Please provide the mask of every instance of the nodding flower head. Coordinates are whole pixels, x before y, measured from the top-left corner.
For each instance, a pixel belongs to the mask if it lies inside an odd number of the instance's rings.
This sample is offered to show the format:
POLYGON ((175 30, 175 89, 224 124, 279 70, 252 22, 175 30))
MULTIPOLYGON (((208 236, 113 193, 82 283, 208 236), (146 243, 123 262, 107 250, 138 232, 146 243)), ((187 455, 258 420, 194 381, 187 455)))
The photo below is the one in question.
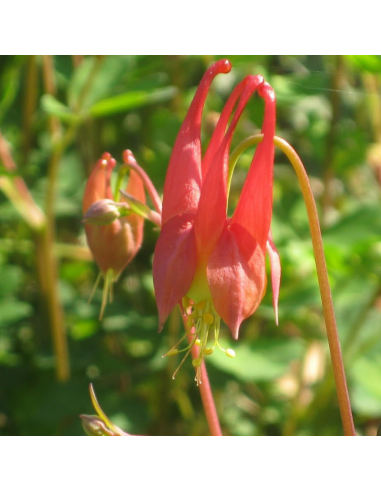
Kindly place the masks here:
MULTIPOLYGON (((133 213, 124 197, 120 196, 119 189, 123 176, 127 171, 126 167, 122 170, 117 181, 117 187, 114 194, 111 187, 111 175, 116 163, 109 153, 104 153, 95 166, 87 181, 83 198, 83 208, 85 229, 88 245, 105 281, 101 313, 101 318, 108 298, 112 299, 112 283, 116 281, 123 270, 135 256, 141 245, 143 237, 144 218, 140 214, 133 213)), ((141 202, 145 204, 145 194, 143 182, 138 173, 130 168, 128 182, 125 191, 141 202)))
MULTIPOLYGON (((269 251, 272 270, 273 301, 276 313, 280 279, 280 269, 279 258, 271 238, 270 227, 272 211, 272 201, 275 122, 275 96, 272 87, 259 75, 246 77, 233 90, 220 116, 206 151, 202 156, 200 134, 203 106, 212 81, 217 74, 230 72, 231 66, 229 60, 219 60, 207 70, 202 79, 177 137, 170 160, 164 187, 162 218, 162 228, 155 250, 153 266, 154 285, 159 314, 160 330, 176 303, 182 306, 184 314, 188 315, 188 332, 192 340, 188 350, 195 344, 200 346, 199 364, 218 343, 218 333, 221 319, 228 325, 234 338, 238 338, 241 322, 254 313, 262 299, 266 288, 265 253, 269 251), (229 188, 229 156, 231 140, 239 119, 249 99, 255 91, 264 100, 265 106, 262 130, 263 140, 257 148, 236 208, 232 216, 226 217, 229 188), (209 331, 214 332, 215 340, 213 347, 205 347, 209 331)), ((233 356, 233 352, 228 348, 227 355, 233 356)))

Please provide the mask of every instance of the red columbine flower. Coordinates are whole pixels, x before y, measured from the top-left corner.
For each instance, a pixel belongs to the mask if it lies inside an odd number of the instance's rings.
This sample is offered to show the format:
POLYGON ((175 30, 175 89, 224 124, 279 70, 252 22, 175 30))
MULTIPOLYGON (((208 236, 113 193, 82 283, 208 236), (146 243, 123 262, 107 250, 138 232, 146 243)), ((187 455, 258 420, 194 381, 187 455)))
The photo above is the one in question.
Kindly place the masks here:
POLYGON ((200 359, 193 362, 196 366, 201 364, 203 356, 209 354, 218 342, 220 318, 228 325, 234 338, 238 338, 240 323, 255 311, 264 295, 266 287, 265 254, 268 248, 273 272, 272 276, 275 310, 277 305, 280 277, 279 258, 270 236, 270 226, 272 211, 272 199, 275 121, 275 97, 273 89, 259 75, 246 77, 233 91, 222 112, 206 152, 203 157, 201 153, 200 130, 203 106, 212 81, 217 74, 230 72, 231 66, 229 60, 220 60, 210 67, 202 79, 176 140, 170 160, 164 187, 162 229, 156 246, 153 265, 154 284, 161 328, 176 304, 181 303, 189 317, 189 329, 193 324, 194 343, 200 344, 200 359), (237 206, 231 218, 226 215, 228 194, 229 153, 232 136, 242 112, 250 97, 256 91, 265 100, 265 109, 263 129, 264 138, 257 148, 237 206), (216 338, 213 348, 206 347, 209 330, 214 330, 216 338), (234 114, 227 129, 228 123, 234 108, 234 114))
MULTIPOLYGON (((116 281, 123 270, 134 257, 142 244, 144 218, 136 213, 132 213, 124 197, 119 198, 119 190, 113 194, 110 181, 112 171, 117 162, 108 153, 104 153, 94 168, 86 184, 83 200, 83 209, 86 235, 88 244, 95 260, 98 265, 105 280, 105 284, 101 312, 102 317, 108 294, 112 295, 112 283, 116 281)), ((143 181, 134 170, 130 170, 126 192, 145 204, 145 195, 143 181)))

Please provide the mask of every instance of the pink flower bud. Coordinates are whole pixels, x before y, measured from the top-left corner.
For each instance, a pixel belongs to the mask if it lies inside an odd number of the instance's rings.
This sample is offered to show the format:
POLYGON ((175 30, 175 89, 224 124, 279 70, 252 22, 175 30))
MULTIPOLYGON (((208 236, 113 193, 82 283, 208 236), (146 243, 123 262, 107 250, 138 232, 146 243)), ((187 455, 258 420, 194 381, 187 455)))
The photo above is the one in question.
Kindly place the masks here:
MULTIPOLYGON (((105 286, 106 292, 110 287, 112 282, 116 281, 123 270, 135 256, 141 245, 143 237, 144 218, 134 212, 125 216, 121 215, 115 205, 115 198, 112 191, 110 182, 111 174, 116 162, 109 153, 104 153, 95 166, 86 184, 83 200, 83 211, 85 218, 85 228, 88 245, 106 281, 105 286), (100 225, 95 225, 94 221, 100 225)), ((145 195, 143 181, 134 170, 129 170, 128 186, 124 190, 141 202, 145 203, 145 195)), ((102 305, 102 313, 108 296, 104 297, 102 305)), ((124 198, 120 196, 120 201, 127 204, 124 198)))
POLYGON ((108 225, 121 216, 118 206, 118 204, 108 199, 103 199, 96 202, 89 208, 84 216, 83 221, 84 223, 92 225, 108 225))

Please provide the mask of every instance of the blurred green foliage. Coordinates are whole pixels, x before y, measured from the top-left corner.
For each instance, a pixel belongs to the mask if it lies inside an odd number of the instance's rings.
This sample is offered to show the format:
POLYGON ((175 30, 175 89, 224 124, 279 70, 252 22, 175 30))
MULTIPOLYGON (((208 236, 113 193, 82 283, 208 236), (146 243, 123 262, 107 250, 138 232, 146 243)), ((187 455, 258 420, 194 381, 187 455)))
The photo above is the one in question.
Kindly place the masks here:
MULTIPOLYGON (((68 346, 71 374, 66 382, 57 381, 51 328, 36 261, 39 245, 35 234, 4 193, 0 193, 0 435, 83 435, 79 413, 93 414, 88 388, 92 381, 101 406, 114 423, 129 433, 156 435, 196 435, 209 434, 190 360, 185 363, 174 381, 171 376, 180 360, 161 357, 182 335, 181 315, 173 313, 161 334, 157 334, 157 315, 151 275, 152 257, 158 232, 147 222, 143 247, 115 285, 114 302, 107 306, 103 321, 98 320, 102 291, 98 289, 90 305, 88 299, 99 271, 88 256, 81 218, 81 200, 86 178, 102 152, 108 151, 120 162, 123 149, 129 148, 161 191, 173 142, 203 72, 218 56, 199 56, 56 56, 49 60, 39 56, 0 56, 0 132, 8 143, 18 170, 11 171, 0 164, 0 181, 18 174, 24 179, 36 203, 44 209, 52 180, 56 179, 51 215, 55 232, 53 254, 58 261, 57 285, 68 346), (57 179, 50 172, 52 155, 58 155, 57 179)), ((365 435, 375 435, 381 418, 381 234, 380 194, 381 174, 381 56, 259 56, 229 56, 234 68, 230 74, 216 78, 204 110, 203 135, 206 144, 216 118, 233 86, 247 74, 262 73, 277 93, 277 134, 289 141, 300 155, 308 171, 320 213, 328 267, 357 431, 365 435)), ((216 353, 206 361, 224 434, 253 435, 340 435, 342 431, 332 374, 306 213, 295 174, 283 155, 276 155, 272 233, 282 261, 282 280, 279 307, 279 326, 275 326, 270 288, 256 314, 242 324, 239 342, 234 342, 224 327, 222 344, 237 351, 235 360, 216 353)), ((254 97, 244 112, 232 145, 261 128, 263 105, 254 97)), ((233 178, 230 206, 234 207, 251 160, 253 149, 242 155, 233 178)))

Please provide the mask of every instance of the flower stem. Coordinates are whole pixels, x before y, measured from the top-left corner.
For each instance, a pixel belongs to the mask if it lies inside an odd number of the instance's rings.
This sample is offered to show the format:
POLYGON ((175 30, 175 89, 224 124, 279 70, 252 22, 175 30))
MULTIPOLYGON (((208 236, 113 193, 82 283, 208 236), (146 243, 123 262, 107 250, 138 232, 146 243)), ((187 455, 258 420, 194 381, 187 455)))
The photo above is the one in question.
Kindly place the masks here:
MULTIPOLYGON (((205 414, 211 435, 214 436, 222 436, 222 432, 210 384, 206 367, 204 360, 201 366, 197 369, 201 369, 201 379, 202 383, 198 385, 200 392, 205 414)), ((199 348, 194 344, 191 350, 192 359, 197 359, 199 356, 199 348)), ((187 316, 182 316, 183 321, 185 330, 187 330, 187 316)), ((188 339, 189 345, 193 341, 193 337, 188 335, 188 339)))
MULTIPOLYGON (((154 207, 157 213, 161 215, 162 211, 162 203, 160 198, 154 186, 147 173, 138 165, 134 156, 130 150, 124 150, 123 153, 123 158, 125 165, 128 168, 132 169, 139 175, 142 180, 147 191, 150 197, 154 207)), ((124 169, 122 165, 121 170, 124 169)))
MULTIPOLYGON (((59 296, 57 280, 58 276, 58 266, 57 259, 53 253, 53 249, 55 241, 55 218, 54 207, 58 174, 58 168, 65 146, 67 137, 63 138, 61 124, 58 118, 51 116, 48 121, 50 136, 52 144, 52 151, 48 168, 48 185, 45 203, 46 227, 36 239, 37 253, 37 263, 40 280, 41 293, 48 314, 49 324, 51 328, 54 351, 56 359, 56 374, 59 381, 64 382, 70 379, 70 368, 68 344, 66 335, 62 305, 59 296)), ((44 92, 54 96, 56 92, 53 57, 49 55, 43 55, 42 60, 44 92)))
MULTIPOLYGON (((328 276, 318 216, 316 207, 313 195, 305 169, 298 155, 292 147, 284 140, 275 136, 274 139, 274 144, 285 153, 295 170, 299 181, 306 206, 309 222, 320 291, 333 370, 338 398, 339 407, 345 435, 353 436, 356 435, 352 414, 338 334, 328 276)), ((246 139, 239 144, 231 155, 229 174, 231 172, 239 156, 248 148, 259 143, 263 140, 263 135, 256 135, 246 139)))
MULTIPOLYGON (((202 383, 198 385, 200 392, 203 405, 210 432, 212 436, 222 436, 222 432, 211 388, 206 367, 204 360, 201 366, 201 379, 202 383)), ((195 359, 199 357, 199 351, 198 347, 194 345, 191 350, 192 359, 195 359)), ((191 336, 189 341, 191 341, 191 336)))

